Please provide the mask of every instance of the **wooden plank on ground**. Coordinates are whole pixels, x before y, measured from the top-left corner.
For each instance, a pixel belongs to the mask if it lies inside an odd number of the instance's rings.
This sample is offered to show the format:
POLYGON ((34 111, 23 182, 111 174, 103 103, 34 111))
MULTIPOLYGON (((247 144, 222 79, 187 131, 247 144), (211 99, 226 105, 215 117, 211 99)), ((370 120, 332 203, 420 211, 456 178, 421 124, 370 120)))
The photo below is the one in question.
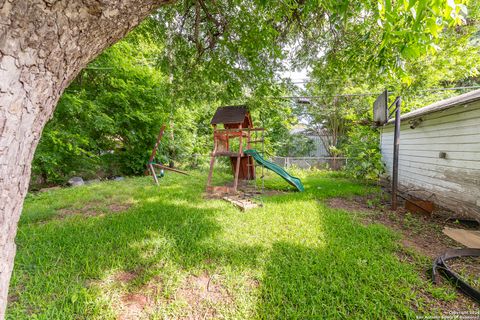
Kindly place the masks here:
POLYGON ((224 198, 222 199, 231 203, 238 208, 243 211, 259 207, 259 204, 258 204, 254 202, 249 199, 234 197, 228 196, 222 197, 224 198))
POLYGON ((464 245, 469 248, 480 248, 480 231, 472 230, 459 229, 447 227, 445 227, 443 231, 444 234, 456 241, 464 245))

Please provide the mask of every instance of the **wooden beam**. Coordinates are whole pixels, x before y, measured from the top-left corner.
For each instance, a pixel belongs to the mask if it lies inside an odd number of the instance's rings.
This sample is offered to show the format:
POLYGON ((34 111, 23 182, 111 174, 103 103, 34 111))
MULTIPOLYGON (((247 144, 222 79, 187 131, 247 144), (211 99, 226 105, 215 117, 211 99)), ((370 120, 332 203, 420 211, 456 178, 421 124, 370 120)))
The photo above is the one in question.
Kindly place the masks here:
POLYGON ((162 137, 164 133, 165 128, 165 124, 162 124, 161 128, 154 147, 152 151, 151 155, 148 162, 150 163, 153 162, 153 161, 155 157, 157 152, 158 146, 162 137))
POLYGON ((231 203, 242 211, 244 211, 255 208, 259 207, 260 205, 254 202, 249 199, 244 199, 236 197, 228 196, 222 197, 224 198, 222 199, 231 203))
POLYGON ((150 164, 157 167, 158 167, 162 169, 174 172, 185 175, 190 175, 187 172, 172 168, 171 168, 167 166, 162 165, 155 163, 150 164))
POLYGON ((150 163, 149 162, 148 166, 153 177, 156 184, 159 185, 159 183, 158 179, 156 175, 156 173, 152 164, 150 163))
POLYGON ((215 133, 217 129, 216 130, 216 126, 214 123, 213 128, 214 132, 213 136, 214 140, 214 148, 211 155, 210 168, 208 177, 207 182, 207 188, 206 186, 207 192, 212 190, 209 190, 210 186, 211 188, 211 181, 212 179, 215 162, 215 154, 217 150, 217 143, 215 133))
MULTIPOLYGON (((239 140, 239 150, 237 158, 236 166, 235 170, 234 183, 233 187, 234 191, 237 191, 238 181, 239 177, 239 173, 241 158, 241 156, 243 152, 243 146, 242 135, 240 135, 239 140)), ((240 127, 239 129, 241 129, 240 127)))

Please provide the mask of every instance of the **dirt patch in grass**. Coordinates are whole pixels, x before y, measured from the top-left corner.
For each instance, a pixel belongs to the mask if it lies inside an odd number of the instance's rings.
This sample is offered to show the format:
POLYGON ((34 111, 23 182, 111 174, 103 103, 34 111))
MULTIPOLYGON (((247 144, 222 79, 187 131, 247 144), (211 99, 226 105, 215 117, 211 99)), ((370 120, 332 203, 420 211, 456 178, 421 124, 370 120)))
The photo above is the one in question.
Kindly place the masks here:
POLYGON ((128 320, 141 319, 146 317, 148 313, 148 309, 150 309, 152 304, 151 298, 146 295, 138 293, 129 293, 122 296, 121 299, 121 304, 117 319, 120 320, 128 320))
POLYGON ((103 212, 92 208, 75 209, 71 209, 63 208, 65 209, 60 209, 58 212, 57 218, 61 218, 59 219, 65 218, 69 216, 76 215, 91 216, 95 216, 103 214, 103 212))
POLYGON ((214 318, 217 314, 217 306, 221 305, 230 304, 234 301, 225 288, 221 285, 219 281, 205 272, 199 275, 192 275, 188 276, 183 285, 177 290, 176 297, 186 301, 188 305, 188 307, 183 318, 181 319, 207 319, 214 318))
MULTIPOLYGON (((262 190, 261 186, 254 187, 254 185, 250 185, 249 182, 240 180, 238 184, 238 190, 236 194, 230 194, 218 191, 214 192, 208 192, 204 194, 204 199, 221 199, 227 195, 236 196, 243 198, 254 198, 257 196, 271 196, 287 194, 290 192, 280 190, 266 189, 262 190)), ((233 187, 233 182, 231 182, 224 185, 231 188, 233 187)))
MULTIPOLYGON (((446 236, 442 231, 445 225, 453 225, 446 221, 444 216, 412 214, 402 208, 395 211, 389 210, 389 203, 380 202, 372 206, 372 196, 365 197, 355 197, 351 199, 337 198, 328 199, 327 204, 331 207, 357 213, 364 213, 357 216, 365 224, 380 223, 402 234, 401 242, 403 249, 398 251, 397 255, 400 261, 413 264, 421 277, 425 281, 431 281, 430 275, 429 264, 417 259, 415 252, 426 258, 431 262, 448 248, 458 248, 463 246, 446 236)), ((421 298, 428 302, 429 308, 442 312, 463 312, 469 310, 476 310, 477 306, 473 301, 459 291, 456 298, 449 301, 435 298, 424 288, 417 288, 418 293, 421 298)), ((476 273, 478 279, 480 268, 478 260, 474 263, 474 259, 467 259, 459 260, 455 259, 450 261, 453 270, 464 270, 462 274, 472 275, 476 273)))
MULTIPOLYGON (((13 292, 9 293, 8 297, 7 298, 7 304, 11 304, 16 303, 19 299, 20 298, 19 291, 21 291, 20 288, 18 288, 13 292)), ((22 289, 23 291, 23 286, 22 289)), ((11 291, 13 291, 12 289, 11 291)))
POLYGON ((327 204, 331 207, 348 211, 369 211, 374 212, 371 208, 365 205, 366 204, 358 201, 341 198, 332 198, 327 201, 327 204))
POLYGON ((21 283, 11 288, 10 287, 9 293, 7 297, 7 304, 11 304, 9 305, 16 303, 20 298, 21 293, 25 290, 25 286, 21 283))
POLYGON ((122 283, 128 283, 135 279, 137 276, 137 274, 133 272, 123 271, 121 271, 114 276, 115 281, 122 283))
POLYGON ((140 284, 135 281, 137 279, 141 276, 142 270, 137 270, 133 271, 121 271, 113 275, 113 283, 122 284, 120 285, 129 287, 136 288, 135 291, 142 292, 146 294, 151 297, 156 297, 161 291, 163 287, 163 281, 161 277, 157 276, 152 277, 146 284, 140 284))
POLYGON ((252 289, 250 290, 254 290, 260 287, 260 282, 259 280, 250 278, 249 280, 248 278, 247 284, 247 288, 252 289))
POLYGON ((388 209, 389 204, 383 204, 379 206, 369 204, 372 198, 366 197, 356 197, 352 199, 336 198, 328 200, 327 204, 332 207, 348 211, 361 212, 368 213, 360 216, 361 221, 366 224, 376 223, 380 223, 390 228, 400 232, 402 235, 402 244, 408 248, 412 248, 422 254, 432 259, 443 253, 447 248, 458 247, 462 246, 444 235, 442 231, 446 223, 444 218, 433 215, 429 216, 417 214, 412 214, 402 208, 394 211, 388 209))
POLYGON ((111 204, 108 206, 108 210, 112 212, 120 212, 128 210, 132 205, 132 203, 121 203, 117 204, 113 203, 115 204, 111 204))
MULTIPOLYGON (((116 311, 118 320, 147 319, 157 307, 161 304, 165 307, 175 302, 185 302, 186 306, 181 311, 181 314, 174 319, 187 319, 191 320, 202 319, 211 319, 219 316, 218 308, 233 303, 233 299, 229 293, 215 276, 210 276, 208 273, 204 272, 198 275, 191 275, 186 278, 181 286, 177 290, 175 296, 169 299, 165 299, 161 294, 162 293, 163 283, 161 278, 157 277, 152 278, 149 282, 127 293, 123 293, 113 307, 116 311)), ((113 276, 114 281, 122 285, 127 285, 136 279, 137 275, 135 272, 128 272, 122 271, 113 276)))
POLYGON ((480 290, 480 257, 461 257, 456 259, 450 260, 447 263, 451 270, 457 273, 462 276, 462 278, 466 280, 469 284, 477 290, 480 290))
POLYGON ((7 304, 12 304, 19 300, 19 295, 17 294, 9 294, 7 298, 7 304))
POLYGON ((58 210, 57 218, 61 219, 70 216, 75 215, 79 215, 87 217, 98 216, 102 216, 108 213, 116 213, 125 211, 129 209, 133 204, 132 202, 128 202, 112 203, 116 200, 110 197, 109 199, 99 200, 93 200, 87 203, 81 208, 76 209, 70 208, 65 208, 58 210))
POLYGON ((153 277, 148 283, 141 285, 135 285, 135 281, 139 276, 139 272, 135 271, 121 271, 112 275, 109 281, 106 282, 107 284, 108 291, 116 292, 120 298, 114 298, 112 307, 117 315, 118 320, 148 319, 157 305, 162 300, 160 295, 163 285, 163 283, 160 277, 153 277))

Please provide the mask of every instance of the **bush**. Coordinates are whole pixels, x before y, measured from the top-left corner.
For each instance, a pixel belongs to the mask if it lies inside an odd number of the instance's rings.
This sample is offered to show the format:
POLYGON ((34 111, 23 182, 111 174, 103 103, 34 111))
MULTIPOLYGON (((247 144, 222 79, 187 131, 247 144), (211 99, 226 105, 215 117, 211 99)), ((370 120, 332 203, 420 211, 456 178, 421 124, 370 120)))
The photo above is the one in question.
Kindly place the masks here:
POLYGON ((343 148, 345 155, 348 159, 346 167, 347 172, 357 178, 372 180, 376 180, 384 171, 384 166, 381 159, 381 156, 379 140, 379 132, 376 130, 366 126, 355 126, 347 135, 348 139, 343 148))
POLYGON ((282 140, 279 144, 278 154, 284 156, 300 157, 304 156, 308 156, 315 148, 314 141, 307 136, 300 134, 287 134, 289 135, 282 140))

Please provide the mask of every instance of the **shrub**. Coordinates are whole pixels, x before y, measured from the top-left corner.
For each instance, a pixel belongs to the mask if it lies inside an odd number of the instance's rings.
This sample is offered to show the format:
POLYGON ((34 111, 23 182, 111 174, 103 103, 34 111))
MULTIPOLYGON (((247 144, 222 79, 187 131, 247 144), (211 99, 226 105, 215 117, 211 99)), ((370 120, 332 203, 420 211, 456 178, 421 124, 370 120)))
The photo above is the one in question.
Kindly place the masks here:
POLYGON ((384 166, 381 160, 381 155, 379 141, 379 132, 376 130, 366 126, 355 126, 347 135, 348 139, 343 148, 345 155, 348 159, 346 169, 348 173, 356 178, 371 180, 376 180, 384 171, 384 166))

